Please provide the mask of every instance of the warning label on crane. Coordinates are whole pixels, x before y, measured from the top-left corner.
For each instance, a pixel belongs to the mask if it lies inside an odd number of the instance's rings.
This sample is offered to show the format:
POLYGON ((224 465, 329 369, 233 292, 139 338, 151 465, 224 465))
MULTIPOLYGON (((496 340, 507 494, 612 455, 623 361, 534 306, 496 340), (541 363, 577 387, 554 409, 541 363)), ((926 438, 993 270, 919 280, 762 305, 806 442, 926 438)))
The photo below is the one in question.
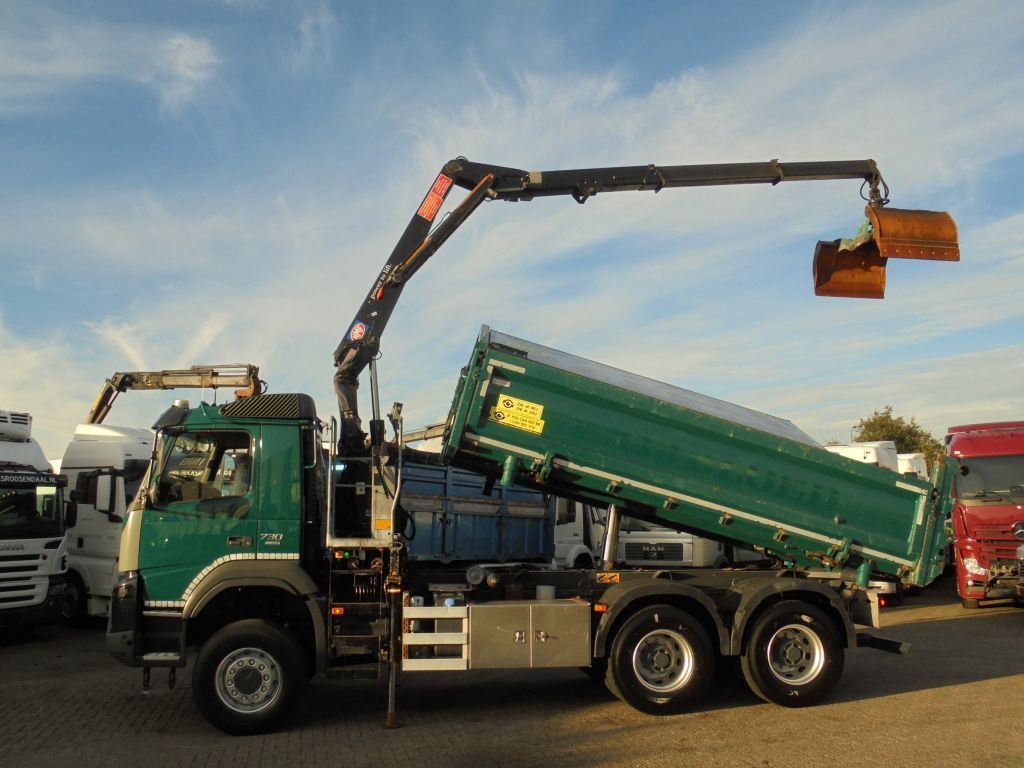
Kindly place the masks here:
POLYGON ((544 428, 543 411, 545 406, 502 394, 498 399, 496 405, 491 408, 488 416, 489 420, 504 425, 536 434, 541 434, 544 428))
POLYGON ((444 201, 445 196, 452 183, 452 179, 444 174, 439 174, 434 184, 422 203, 420 208, 417 213, 423 218, 429 221, 433 220, 444 201))

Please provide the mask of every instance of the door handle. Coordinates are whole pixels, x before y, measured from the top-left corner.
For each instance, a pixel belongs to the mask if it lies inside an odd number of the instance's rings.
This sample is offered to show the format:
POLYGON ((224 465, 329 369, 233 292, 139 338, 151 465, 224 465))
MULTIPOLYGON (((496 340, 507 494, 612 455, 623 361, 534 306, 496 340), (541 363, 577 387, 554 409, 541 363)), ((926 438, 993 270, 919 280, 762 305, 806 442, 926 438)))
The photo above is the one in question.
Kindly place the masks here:
POLYGON ((227 539, 227 546, 232 547, 248 547, 252 546, 252 536, 229 536, 227 539))

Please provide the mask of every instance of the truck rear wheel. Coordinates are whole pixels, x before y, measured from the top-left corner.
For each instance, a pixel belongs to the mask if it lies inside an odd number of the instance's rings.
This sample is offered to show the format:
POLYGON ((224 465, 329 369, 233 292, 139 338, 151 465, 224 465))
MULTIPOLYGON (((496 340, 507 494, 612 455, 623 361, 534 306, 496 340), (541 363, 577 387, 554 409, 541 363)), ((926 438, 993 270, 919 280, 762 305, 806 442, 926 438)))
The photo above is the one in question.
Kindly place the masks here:
POLYGON ((817 607, 803 601, 789 600, 774 605, 756 619, 745 652, 741 658, 741 667, 748 686, 761 699, 787 707, 811 706, 832 691, 841 675, 844 663, 844 650, 831 620, 817 607))
POLYGON ((229 734, 244 735, 271 731, 283 723, 305 687, 307 679, 301 649, 295 638, 278 625, 264 620, 251 619, 233 623, 216 632, 201 648, 194 666, 192 684, 193 696, 198 708, 211 724, 229 734))
POLYGON ((628 619, 615 636, 609 657, 606 685, 613 694, 636 709, 650 714, 663 715, 677 713, 699 700, 705 693, 711 681, 714 665, 714 654, 707 633, 698 621, 683 611, 668 605, 656 605, 642 609, 628 619))

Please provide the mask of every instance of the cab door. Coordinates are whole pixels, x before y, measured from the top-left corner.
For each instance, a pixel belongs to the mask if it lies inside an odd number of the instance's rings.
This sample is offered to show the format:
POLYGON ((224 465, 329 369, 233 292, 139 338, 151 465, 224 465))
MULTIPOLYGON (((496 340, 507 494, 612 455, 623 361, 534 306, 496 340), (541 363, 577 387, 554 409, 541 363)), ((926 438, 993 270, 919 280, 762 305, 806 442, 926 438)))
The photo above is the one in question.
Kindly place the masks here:
POLYGON ((256 457, 259 435, 240 428, 208 430, 196 429, 164 435, 144 512, 139 551, 139 567, 143 574, 146 604, 158 607, 174 607, 183 604, 202 575, 220 564, 235 560, 256 559, 258 528, 255 497, 258 482, 256 457))

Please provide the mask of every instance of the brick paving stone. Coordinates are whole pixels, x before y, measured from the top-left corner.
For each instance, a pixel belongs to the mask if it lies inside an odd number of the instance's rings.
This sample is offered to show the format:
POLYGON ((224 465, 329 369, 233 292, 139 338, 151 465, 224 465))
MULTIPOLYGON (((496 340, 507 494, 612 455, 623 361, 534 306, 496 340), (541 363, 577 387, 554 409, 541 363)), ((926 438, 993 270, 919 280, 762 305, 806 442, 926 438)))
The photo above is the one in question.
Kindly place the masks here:
POLYGON ((756 699, 730 669, 719 675, 708 698, 697 711, 664 718, 642 715, 614 699, 577 670, 406 674, 398 692, 400 729, 383 729, 387 687, 377 683, 314 683, 290 727, 280 733, 244 738, 226 736, 208 725, 195 710, 189 688, 190 670, 179 671, 176 689, 163 689, 167 672, 153 671, 153 692, 141 693, 141 672, 120 665, 105 653, 102 626, 42 628, 26 639, 0 639, 0 768, 100 767, 235 768, 407 765, 422 768, 530 768, 537 766, 605 768, 812 768, 843 763, 865 768, 934 768, 945 765, 1020 768, 1024 763, 1024 743, 1017 725, 1024 720, 1024 611, 1007 605, 966 612, 955 598, 951 581, 946 579, 883 614, 887 635, 911 641, 915 647, 906 658, 862 648, 849 653, 841 685, 825 704, 805 709, 784 709, 756 699))

